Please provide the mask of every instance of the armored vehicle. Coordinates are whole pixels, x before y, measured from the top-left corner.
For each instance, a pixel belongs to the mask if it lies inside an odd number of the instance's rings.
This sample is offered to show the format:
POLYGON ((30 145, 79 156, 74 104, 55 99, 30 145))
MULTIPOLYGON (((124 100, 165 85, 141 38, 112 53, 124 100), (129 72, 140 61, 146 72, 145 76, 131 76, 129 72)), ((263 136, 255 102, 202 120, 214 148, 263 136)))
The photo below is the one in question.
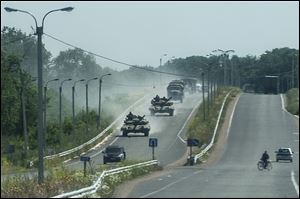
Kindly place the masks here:
POLYGON ((174 109, 173 102, 168 101, 173 97, 168 98, 162 97, 164 98, 160 98, 157 94, 151 101, 151 106, 149 107, 150 113, 152 116, 156 114, 154 113, 167 113, 171 116, 173 116, 174 112, 174 109))
POLYGON ((139 116, 135 115, 130 112, 127 116, 121 129, 123 136, 127 136, 129 132, 130 133, 144 133, 145 136, 147 136, 149 135, 150 127, 149 123, 145 118, 144 120, 145 115, 143 116, 139 116))
POLYGON ((184 94, 184 82, 180 80, 172 80, 174 81, 170 82, 167 88, 167 96, 168 98, 172 97, 172 100, 178 100, 182 103, 183 102, 184 94))

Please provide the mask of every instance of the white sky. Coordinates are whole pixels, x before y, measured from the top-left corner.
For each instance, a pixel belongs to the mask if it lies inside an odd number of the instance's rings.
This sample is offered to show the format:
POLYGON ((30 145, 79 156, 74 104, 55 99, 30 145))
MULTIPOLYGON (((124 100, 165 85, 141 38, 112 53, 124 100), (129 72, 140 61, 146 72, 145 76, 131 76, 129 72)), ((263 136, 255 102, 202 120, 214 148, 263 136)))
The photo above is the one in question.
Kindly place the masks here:
MULTIPOLYGON (((50 10, 71 6, 76 8, 71 12, 54 12, 46 17, 44 27, 45 32, 62 40, 89 51, 130 64, 158 66, 160 57, 165 53, 169 55, 163 58, 163 63, 173 56, 184 58, 188 56, 199 55, 204 56, 219 48, 225 50, 234 49, 237 56, 254 55, 259 55, 274 48, 286 47, 299 49, 299 1, 249 2, 216 2, 194 1, 190 2, 166 1, 127 2, 119 1, 98 2, 76 1, 60 1, 46 2, 37 1, 31 2, 1 1, 1 27, 6 26, 15 27, 27 33, 33 33, 31 26, 35 27, 33 18, 25 13, 15 12, 7 12, 2 8, 10 7, 31 12, 37 19, 39 25, 41 25, 42 18, 50 10)), ((48 50, 56 57, 60 51, 70 48, 56 41, 44 36, 43 42, 48 50)), ((97 58, 97 63, 104 67, 109 67, 119 70, 129 68, 125 66, 97 58)))

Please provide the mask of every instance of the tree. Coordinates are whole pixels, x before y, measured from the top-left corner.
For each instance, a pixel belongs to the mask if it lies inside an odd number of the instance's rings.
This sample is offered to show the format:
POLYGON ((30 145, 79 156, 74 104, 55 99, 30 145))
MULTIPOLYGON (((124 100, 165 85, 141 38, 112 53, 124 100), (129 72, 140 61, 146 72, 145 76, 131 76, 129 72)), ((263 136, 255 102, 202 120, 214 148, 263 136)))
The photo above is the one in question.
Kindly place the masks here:
POLYGON ((61 51, 59 55, 53 60, 53 67, 50 69, 53 77, 54 76, 62 79, 65 78, 70 78, 77 79, 94 77, 96 75, 100 74, 102 69, 101 68, 96 62, 94 57, 84 52, 83 50, 77 48, 75 49, 69 49, 66 51, 61 51))
POLYGON ((1 125, 3 134, 8 135, 16 134, 18 135, 22 135, 22 125, 21 104, 21 100, 20 96, 21 86, 26 96, 26 104, 27 122, 28 126, 33 126, 36 122, 37 115, 36 110, 36 90, 32 84, 30 75, 24 71, 20 72, 20 59, 18 59, 18 56, 12 55, 6 56, 5 52, 1 51, 1 125), (24 79, 22 82, 20 78, 24 79))
MULTIPOLYGON (((32 77, 37 77, 37 42, 34 35, 27 35, 20 30, 15 29, 10 27, 4 26, 2 30, 1 31, 1 50, 3 50, 7 55, 12 54, 16 55, 20 60, 20 62, 22 69, 29 73, 32 77)), ((44 70, 46 67, 44 66, 46 66, 50 63, 51 53, 45 49, 44 44, 43 46, 43 62, 44 70)))

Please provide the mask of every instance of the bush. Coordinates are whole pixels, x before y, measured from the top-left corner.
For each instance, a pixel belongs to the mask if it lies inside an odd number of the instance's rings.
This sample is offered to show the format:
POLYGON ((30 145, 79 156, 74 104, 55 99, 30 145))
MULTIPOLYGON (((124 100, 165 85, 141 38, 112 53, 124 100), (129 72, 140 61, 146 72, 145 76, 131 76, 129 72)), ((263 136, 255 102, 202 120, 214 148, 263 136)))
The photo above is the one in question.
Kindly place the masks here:
POLYGON ((287 103, 286 107, 287 111, 288 111, 293 114, 295 115, 299 115, 299 90, 297 88, 293 88, 288 91, 286 95, 287 99, 287 103))

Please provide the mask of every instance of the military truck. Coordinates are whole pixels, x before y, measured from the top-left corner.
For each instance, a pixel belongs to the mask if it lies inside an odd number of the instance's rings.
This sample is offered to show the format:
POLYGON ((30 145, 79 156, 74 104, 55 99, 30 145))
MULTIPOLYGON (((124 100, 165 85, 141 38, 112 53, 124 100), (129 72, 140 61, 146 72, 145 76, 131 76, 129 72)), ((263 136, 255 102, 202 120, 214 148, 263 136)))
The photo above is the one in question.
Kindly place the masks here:
POLYGON ((167 113, 171 116, 173 116, 174 112, 174 109, 173 102, 168 101, 173 97, 167 98, 166 97, 160 98, 157 94, 151 101, 151 106, 149 107, 150 113, 153 117, 155 114, 156 113, 167 113))
POLYGON ((167 88, 167 97, 170 98, 171 96, 172 100, 178 100, 182 103, 183 102, 184 94, 184 86, 185 86, 183 81, 179 80, 174 80, 170 82, 167 88))
POLYGON ((184 78, 186 79, 181 79, 185 84, 185 89, 187 89, 190 94, 192 94, 196 92, 196 86, 197 80, 193 78, 184 78))
POLYGON ((145 136, 147 136, 149 135, 150 127, 149 122, 144 118, 145 116, 146 115, 142 116, 135 115, 130 112, 127 116, 122 127, 121 128, 122 134, 123 136, 127 136, 130 133, 144 133, 145 136))

